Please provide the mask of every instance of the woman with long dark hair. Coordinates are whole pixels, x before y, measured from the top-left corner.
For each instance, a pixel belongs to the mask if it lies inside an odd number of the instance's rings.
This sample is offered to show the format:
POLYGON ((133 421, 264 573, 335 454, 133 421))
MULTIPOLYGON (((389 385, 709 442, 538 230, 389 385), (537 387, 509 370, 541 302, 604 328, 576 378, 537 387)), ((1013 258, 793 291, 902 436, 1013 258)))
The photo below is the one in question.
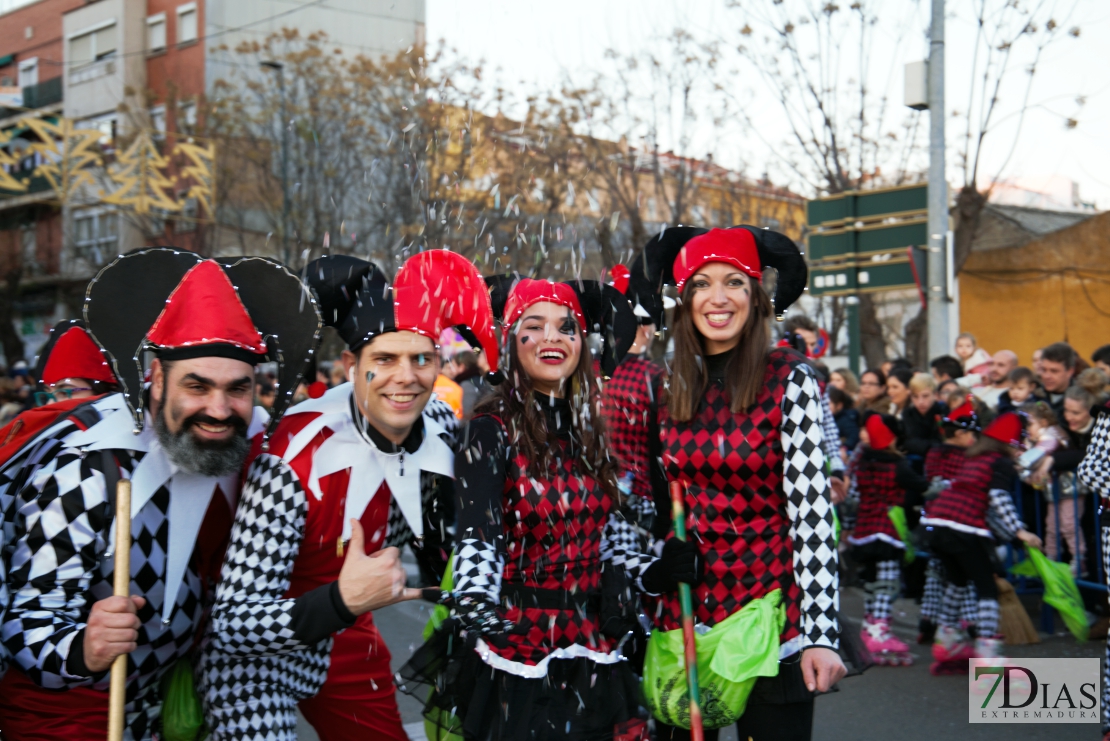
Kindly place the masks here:
MULTIPOLYGON (((817 382, 795 353, 770 347, 770 317, 781 314, 805 289, 807 268, 795 244, 782 234, 750 227, 706 231, 681 227, 667 230, 645 247, 645 269, 650 278, 678 286, 681 299, 675 319, 675 356, 669 395, 661 423, 663 457, 668 479, 683 486, 688 529, 706 563, 704 579, 694 590, 695 620, 701 624, 698 654, 715 631, 720 633, 718 652, 749 609, 765 615, 778 628, 767 632, 766 658, 745 705, 725 713, 705 696, 721 697, 737 688, 727 677, 702 695, 707 727, 722 727, 738 717, 739 739, 809 739, 812 730, 813 700, 846 674, 839 654, 837 551, 822 435, 820 393, 817 382), (774 302, 760 283, 764 266, 774 267, 777 274, 774 302)), ((681 624, 677 596, 670 591, 659 596, 652 642, 663 640, 681 624)), ((655 715, 673 726, 689 725, 681 713, 671 714, 653 699, 653 646, 649 643, 645 672, 645 693, 655 715)), ((688 738, 687 730, 664 726, 660 738, 688 738)))
POLYGON ((461 630, 444 663, 445 628, 418 652, 402 672, 407 683, 434 683, 427 717, 469 739, 583 739, 640 738, 647 726, 637 714, 639 692, 636 679, 618 644, 629 628, 627 616, 607 614, 608 597, 631 597, 628 582, 609 590, 613 578, 627 576, 659 591, 696 577, 697 547, 674 540, 658 559, 635 554, 636 532, 621 518, 615 461, 608 456, 597 385, 584 333, 598 327, 613 343, 602 351, 601 368, 609 373, 634 339, 637 324, 627 301, 613 288, 525 279, 515 284, 503 306, 508 378, 489 399, 478 405, 456 463, 457 539, 452 590, 446 599, 461 630), (451 712, 458 721, 442 721, 451 712))
POLYGON ((858 404, 861 414, 868 411, 883 414, 891 414, 891 400, 887 393, 887 378, 881 369, 868 369, 860 376, 860 386, 858 404))

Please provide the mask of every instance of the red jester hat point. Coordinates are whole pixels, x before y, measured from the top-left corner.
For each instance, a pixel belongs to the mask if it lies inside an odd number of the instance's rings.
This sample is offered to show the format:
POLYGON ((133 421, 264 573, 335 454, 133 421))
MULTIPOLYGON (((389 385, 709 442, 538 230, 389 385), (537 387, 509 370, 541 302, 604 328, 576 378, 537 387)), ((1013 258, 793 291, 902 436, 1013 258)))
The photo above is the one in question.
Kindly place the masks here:
POLYGON ((444 328, 463 325, 479 340, 491 372, 498 370, 498 348, 494 329, 491 303, 484 279, 478 269, 463 256, 446 250, 430 250, 411 256, 399 270, 393 285, 395 329, 414 332, 427 336, 437 343, 444 328))
POLYGON ((680 291, 687 280, 704 265, 713 262, 724 262, 734 266, 753 279, 759 281, 762 275, 760 256, 755 239, 751 232, 744 228, 730 229, 716 228, 690 239, 683 247, 674 262, 673 271, 677 287, 680 291))
POLYGON ((78 327, 72 327, 59 338, 51 351, 43 372, 42 383, 47 386, 51 386, 65 379, 72 378, 79 378, 110 383, 117 382, 101 351, 84 330, 78 327))
POLYGON ((521 279, 512 288, 506 301, 504 312, 504 327, 512 327, 528 307, 541 302, 548 302, 563 306, 571 310, 583 332, 589 331, 579 300, 573 288, 568 284, 536 279, 521 279))
POLYGON ((1024 424, 1022 419, 1017 413, 1007 412, 996 418, 981 434, 1013 447, 1019 447, 1022 443, 1024 431, 1024 424))
POLYGON ((874 450, 885 450, 896 440, 896 436, 883 421, 880 415, 876 414, 872 414, 867 420, 865 427, 870 439, 870 447, 874 450))
POLYGON ((631 272, 629 268, 622 264, 615 264, 610 271, 610 279, 609 283, 618 291, 623 294, 626 293, 630 282, 631 272))
POLYGON ((267 350, 264 339, 255 327, 229 278, 219 264, 211 260, 204 260, 190 269, 166 301, 166 305, 146 337, 153 344, 162 348, 179 348, 200 345, 227 344, 262 356, 267 350))

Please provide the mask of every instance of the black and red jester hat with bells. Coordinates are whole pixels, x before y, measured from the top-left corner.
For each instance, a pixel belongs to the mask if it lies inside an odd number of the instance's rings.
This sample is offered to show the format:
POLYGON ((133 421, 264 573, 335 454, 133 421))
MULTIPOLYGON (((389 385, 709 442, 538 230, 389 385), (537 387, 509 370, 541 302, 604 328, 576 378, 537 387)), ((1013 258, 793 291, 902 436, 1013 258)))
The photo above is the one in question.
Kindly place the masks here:
POLYGON ((486 278, 495 315, 502 323, 505 341, 526 308, 540 302, 550 302, 567 308, 574 316, 585 334, 596 333, 602 337, 603 343, 599 361, 603 375, 609 378, 634 343, 637 330, 637 320, 625 296, 615 288, 592 280, 578 280, 561 283, 546 280, 522 278, 514 274, 502 274, 486 278))
POLYGON ((776 276, 773 287, 768 288, 776 319, 781 320, 786 311, 804 292, 808 278, 808 269, 803 255, 793 240, 778 232, 742 224, 726 229, 705 229, 697 227, 681 226, 666 228, 649 241, 630 269, 633 278, 643 277, 654 292, 659 295, 664 285, 675 285, 680 291, 687 279, 704 265, 713 262, 725 262, 735 266, 754 280, 763 280, 765 268, 774 268, 776 276))
POLYGON ((107 356, 139 428, 143 426, 143 354, 147 350, 168 361, 202 357, 227 357, 253 364, 270 361, 278 364, 277 387, 267 434, 274 428, 289 405, 304 372, 313 358, 321 329, 321 318, 314 298, 298 277, 278 263, 262 257, 239 258, 227 263, 204 258, 194 253, 170 248, 151 248, 122 255, 101 270, 88 287, 83 312, 88 332, 107 356))
POLYGON ((412 331, 430 338, 438 345, 441 332, 448 327, 458 330, 476 350, 485 353, 491 372, 498 368, 498 350, 490 301, 483 279, 477 268, 461 255, 444 250, 430 250, 413 255, 399 269, 394 283, 390 285, 383 272, 371 262, 345 255, 324 256, 310 263, 305 270, 305 278, 318 297, 326 325, 334 327, 353 353, 377 336, 390 331, 412 331))

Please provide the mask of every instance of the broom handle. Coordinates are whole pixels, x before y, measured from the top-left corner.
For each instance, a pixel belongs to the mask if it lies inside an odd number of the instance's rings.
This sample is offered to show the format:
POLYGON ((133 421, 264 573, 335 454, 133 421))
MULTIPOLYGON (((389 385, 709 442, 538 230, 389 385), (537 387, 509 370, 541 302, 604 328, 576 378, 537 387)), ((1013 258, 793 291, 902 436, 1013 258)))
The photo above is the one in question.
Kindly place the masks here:
MULTIPOLYGON (((122 478, 117 484, 116 495, 116 543, 114 557, 114 571, 113 596, 130 597, 131 500, 131 481, 122 478)), ((117 657, 111 666, 108 741, 122 741, 124 730, 127 670, 128 655, 124 654, 117 657)))
MULTIPOLYGON (((689 700, 691 741, 704 741, 704 733, 700 707, 700 696, 697 672, 697 659, 691 591, 689 584, 680 582, 678 586, 684 644, 684 650, 689 700)), ((680 482, 674 481, 669 485, 672 505, 672 519, 676 537, 680 540, 686 541, 684 498, 683 486, 680 482)))

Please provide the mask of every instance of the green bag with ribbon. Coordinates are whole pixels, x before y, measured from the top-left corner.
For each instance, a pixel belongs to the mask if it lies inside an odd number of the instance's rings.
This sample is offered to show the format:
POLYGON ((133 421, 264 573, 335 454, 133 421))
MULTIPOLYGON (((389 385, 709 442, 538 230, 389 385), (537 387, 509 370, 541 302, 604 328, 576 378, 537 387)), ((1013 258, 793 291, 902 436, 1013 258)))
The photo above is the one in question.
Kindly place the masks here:
MULTIPOLYGON (((424 724, 426 737, 430 741, 464 741, 460 721, 453 714, 439 708, 429 707, 425 712, 424 724)), ((433 608, 430 618, 423 631, 423 638, 426 642, 450 615, 448 608, 441 604, 436 604, 433 608)), ((446 569, 440 585, 441 591, 448 592, 453 591, 453 563, 455 554, 453 550, 448 560, 446 569)))
POLYGON ((888 511, 888 516, 892 523, 900 539, 904 545, 904 561, 908 564, 913 563, 916 557, 916 553, 913 546, 904 508, 901 506, 891 506, 888 511))
MULTIPOLYGON (((696 634, 697 663, 704 728, 721 728, 732 724, 742 715, 756 679, 761 676, 776 677, 779 667, 780 636, 786 620, 781 591, 777 589, 752 602, 703 634, 696 634)), ((670 725, 689 729, 689 700, 686 678, 682 629, 653 632, 648 642, 643 673, 643 691, 646 704, 656 718, 670 725)))
POLYGON ((1059 612, 1068 629, 1078 641, 1084 642, 1088 639, 1089 625, 1084 603, 1068 564, 1051 560, 1038 549, 1026 547, 1028 558, 1012 567, 1009 572, 1018 576, 1039 578, 1044 586, 1043 600, 1059 612))
POLYGON ((168 674, 162 679, 161 694, 163 700, 161 716, 162 724, 162 732, 161 737, 167 741, 201 741, 208 735, 204 725, 204 718, 201 703, 195 688, 192 663, 186 656, 177 661, 168 674))

